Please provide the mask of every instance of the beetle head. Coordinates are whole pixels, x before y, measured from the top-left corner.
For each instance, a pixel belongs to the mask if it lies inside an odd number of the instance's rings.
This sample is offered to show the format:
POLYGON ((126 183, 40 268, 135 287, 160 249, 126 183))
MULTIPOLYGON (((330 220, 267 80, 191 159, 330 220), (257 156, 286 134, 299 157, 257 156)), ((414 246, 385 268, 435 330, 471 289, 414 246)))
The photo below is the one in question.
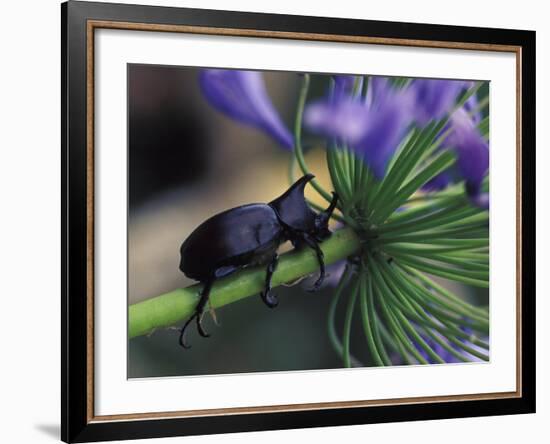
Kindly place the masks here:
POLYGON ((281 222, 291 230, 304 232, 312 235, 318 239, 323 239, 328 237, 331 233, 327 226, 331 215, 337 204, 338 197, 334 192, 332 201, 329 207, 324 211, 318 214, 313 211, 307 203, 304 194, 305 185, 315 177, 311 174, 307 174, 294 183, 286 192, 268 204, 276 211, 281 222))
POLYGON ((292 230, 307 232, 315 231, 317 214, 307 205, 304 194, 305 185, 315 177, 311 174, 307 174, 294 183, 288 190, 279 197, 268 204, 276 211, 281 222, 286 226, 292 230))

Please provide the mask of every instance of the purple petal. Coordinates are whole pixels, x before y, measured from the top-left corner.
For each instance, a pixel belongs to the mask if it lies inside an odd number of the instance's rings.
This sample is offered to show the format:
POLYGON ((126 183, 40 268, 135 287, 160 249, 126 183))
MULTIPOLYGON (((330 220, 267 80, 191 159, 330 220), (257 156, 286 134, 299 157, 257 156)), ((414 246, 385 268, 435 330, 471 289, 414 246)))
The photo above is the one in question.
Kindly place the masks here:
POLYGON ((421 187, 425 191, 438 191, 442 190, 448 186, 452 181, 451 175, 448 171, 444 171, 438 175, 433 178, 421 187))
POLYGON ((331 102, 324 100, 311 103, 306 108, 303 119, 304 125, 308 127, 311 131, 321 135, 336 139, 348 144, 353 145, 357 144, 365 134, 366 129, 370 117, 370 113, 367 106, 348 97, 346 100, 341 100, 337 102, 331 102))
POLYGON ((368 101, 362 102, 349 97, 338 101, 323 100, 309 104, 304 113, 304 124, 313 132, 335 139, 348 145, 355 150, 369 166, 378 178, 383 178, 389 160, 398 146, 410 121, 410 114, 412 95, 407 90, 396 90, 391 88, 387 79, 374 77, 369 83, 368 101))
POLYGON ((304 115, 304 123, 313 132, 336 139, 350 146, 369 166, 378 178, 382 178, 385 173, 386 165, 400 142, 406 122, 404 118, 405 113, 396 101, 390 102, 376 110, 370 109, 363 103, 349 99, 335 104, 331 104, 327 102, 317 102, 309 105, 304 115))
MULTIPOLYGON (((421 334, 421 336, 429 347, 445 361, 445 363, 457 363, 463 361, 447 350, 440 344, 429 336, 421 334)), ((466 358, 471 362, 479 362, 483 360, 469 353, 468 353, 455 343, 451 342, 445 337, 438 333, 434 333, 443 341, 450 345, 453 349, 466 358)), ((415 347, 419 352, 429 363, 433 364, 437 362, 428 355, 428 354, 418 342, 414 341, 413 343, 415 347)), ((485 352, 486 351, 467 340, 459 338, 460 342, 461 342, 476 350, 485 352)), ((471 328, 466 325, 464 325, 459 328, 467 334, 472 334, 473 332, 471 328)), ((434 317, 428 312, 426 312, 432 319, 434 317)), ((484 340, 488 339, 486 336, 484 340)))
MULTIPOLYGON (((450 123, 443 129, 442 133, 453 127, 457 127, 457 134, 449 137, 444 145, 451 145, 457 142, 455 139, 462 134, 466 133, 470 133, 470 147, 466 146, 463 150, 462 162, 464 163, 464 170, 467 174, 466 179, 471 176, 484 176, 485 171, 479 172, 474 172, 467 164, 469 159, 475 158, 475 152, 473 155, 468 153, 469 149, 476 150, 482 155, 481 163, 477 164, 481 169, 485 169, 484 165, 488 162, 483 159, 483 153, 488 154, 488 150, 481 147, 475 148, 476 145, 485 144, 473 126, 480 122, 482 117, 479 111, 472 113, 477 108, 478 104, 477 96, 473 93, 466 101, 463 106, 462 110, 456 111, 454 116, 450 118, 450 123)), ((425 191, 433 191, 443 189, 451 183, 455 182, 457 174, 450 174, 457 168, 452 168, 435 177, 422 187, 425 191)), ((479 190, 480 184, 479 180, 468 181, 471 195, 472 203, 482 208, 488 208, 488 196, 482 197, 479 190)), ((465 87, 472 87, 474 82, 462 82, 465 87)))
POLYGON ((232 118, 244 124, 263 130, 285 147, 289 149, 293 148, 293 137, 281 120, 267 93, 261 72, 249 71, 214 69, 201 70, 199 78, 200 85, 204 95, 211 105, 232 118))
MULTIPOLYGON (((441 346, 440 344, 428 337, 423 337, 424 340, 429 347, 438 355, 442 358, 445 363, 454 363, 461 362, 460 360, 441 346)), ((418 342, 414 341, 414 345, 421 356, 425 359, 431 364, 435 364, 437 363, 418 342)))
MULTIPOLYGON (((463 362, 450 352, 446 350, 443 346, 431 338, 427 336, 422 336, 427 345, 438 355, 442 358, 445 363, 458 363, 463 362)), ((442 340, 446 342, 451 346, 458 352, 466 358, 471 361, 480 361, 480 359, 473 356, 469 354, 461 349, 455 344, 448 341, 440 335, 438 335, 442 340)), ((419 343, 415 341, 414 344, 420 355, 426 359, 430 364, 435 364, 437 363, 433 358, 429 356, 427 352, 419 343)), ((466 345, 470 345, 469 343, 466 345)))
POLYGON ((355 81, 355 76, 351 75, 333 75, 334 83, 334 88, 332 96, 332 101, 335 102, 342 100, 351 95, 355 81))
POLYGON ((415 96, 415 119, 420 126, 423 126, 433 119, 439 119, 449 112, 454 104, 459 94, 467 85, 465 81, 434 79, 416 79, 411 83, 410 88, 413 92, 415 96))
POLYGON ((375 76, 370 79, 366 103, 370 113, 368 128, 355 150, 361 154, 379 180, 385 175, 387 165, 405 134, 406 130, 411 122, 412 110, 414 96, 409 89, 396 89, 392 87, 388 78, 375 76))
POLYGON ((471 200, 472 204, 480 208, 487 210, 489 209, 490 200, 489 197, 489 193, 479 193, 479 194, 472 196, 470 200, 471 200))
MULTIPOLYGON (((394 89, 393 91, 389 80, 387 77, 371 76, 369 81, 366 98, 366 102, 369 107, 374 107, 379 106, 384 103, 387 98, 393 94, 398 93, 394 89)), ((403 91, 398 92, 401 94, 405 93, 403 91)))
POLYGON ((443 144, 456 150, 458 156, 457 165, 460 175, 465 179, 467 191, 469 196, 475 199, 481 193, 481 185, 489 167, 489 151, 488 144, 479 133, 472 120, 464 110, 461 109, 452 114, 450 121, 452 131, 443 144))
POLYGON ((365 131, 363 136, 360 141, 356 144, 355 149, 370 167, 378 179, 383 178, 389 161, 393 155, 403 137, 409 123, 410 116, 406 99, 397 95, 393 95, 388 97, 384 102, 380 103, 376 106, 371 107, 369 114, 368 123, 365 127, 365 131))
MULTIPOLYGON (((472 94, 466 101, 463 106, 463 109, 469 114, 478 107, 478 102, 476 94, 472 94)), ((471 115, 472 120, 476 125, 480 122, 482 118, 481 114, 479 110, 476 110, 478 111, 472 114, 474 115, 471 115)))

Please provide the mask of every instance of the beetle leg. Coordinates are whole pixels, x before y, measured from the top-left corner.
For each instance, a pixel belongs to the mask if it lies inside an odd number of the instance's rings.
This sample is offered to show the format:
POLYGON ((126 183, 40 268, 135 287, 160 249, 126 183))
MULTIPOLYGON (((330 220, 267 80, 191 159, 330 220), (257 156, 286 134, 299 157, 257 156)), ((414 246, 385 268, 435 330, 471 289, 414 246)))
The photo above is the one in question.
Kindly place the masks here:
POLYGON ((304 233, 303 238, 304 243, 314 250, 316 253, 320 268, 320 273, 319 277, 312 288, 307 291, 317 291, 323 283, 325 276, 325 272, 324 255, 317 241, 313 238, 304 233))
POLYGON ((261 297, 263 301, 269 308, 275 308, 278 304, 278 300, 275 294, 272 293, 271 280, 272 282, 272 276, 277 266, 279 257, 277 253, 275 253, 267 267, 265 285, 265 290, 261 293, 261 297))
POLYGON ((187 344, 186 344, 184 335, 186 330, 188 326, 196 316, 196 312, 187 320, 183 326, 180 331, 179 342, 180 346, 184 348, 184 349, 188 349, 192 347, 191 346, 187 344))
POLYGON ((331 233, 328 227, 329 220, 333 213, 337 205, 339 197, 337 193, 332 192, 332 199, 327 209, 323 211, 316 216, 316 220, 317 238, 324 239, 330 236, 331 233))
POLYGON ((210 336, 204 329, 202 325, 202 319, 205 307, 208 301, 211 288, 214 282, 214 279, 211 279, 206 282, 204 287, 200 294, 200 298, 195 311, 196 315, 197 330, 201 336, 206 338, 210 336))
POLYGON ((204 310, 209 298, 209 295, 214 279, 209 279, 205 284, 200 294, 200 298, 198 303, 193 314, 185 323, 180 331, 179 343, 183 348, 188 349, 192 347, 186 344, 185 339, 185 332, 190 323, 195 319, 197 324, 197 328, 200 335, 204 337, 209 337, 209 335, 203 328, 201 323, 204 310))
POLYGON ((330 203, 328 208, 323 212, 328 221, 330 218, 337 205, 339 198, 338 194, 336 192, 332 192, 332 199, 330 203))

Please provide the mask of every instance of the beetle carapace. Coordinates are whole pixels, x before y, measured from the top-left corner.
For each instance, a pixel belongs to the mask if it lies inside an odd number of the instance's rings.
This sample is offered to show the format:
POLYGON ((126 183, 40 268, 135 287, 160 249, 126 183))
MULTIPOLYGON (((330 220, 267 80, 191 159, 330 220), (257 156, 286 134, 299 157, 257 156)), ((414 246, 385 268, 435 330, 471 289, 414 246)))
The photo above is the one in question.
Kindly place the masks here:
POLYGON ((216 279, 226 276, 248 266, 266 265, 265 289, 260 296, 268 307, 273 308, 279 303, 271 288, 271 280, 278 263, 278 247, 288 239, 296 249, 305 246, 313 249, 316 253, 321 273, 312 290, 317 290, 324 280, 325 272, 323 253, 319 246, 320 242, 330 236, 328 222, 337 204, 338 198, 335 192, 329 206, 324 212, 316 213, 308 206, 304 194, 305 185, 315 177, 311 174, 307 174, 294 183, 284 194, 269 203, 248 204, 224 211, 210 218, 197 227, 182 244, 180 250, 181 257, 180 270, 188 277, 199 281, 204 285, 201 291, 199 301, 192 316, 188 319, 182 328, 179 342, 184 348, 188 348, 184 340, 184 333, 189 324, 195 319, 199 334, 204 337, 209 336, 201 325, 202 317, 212 286, 216 279))

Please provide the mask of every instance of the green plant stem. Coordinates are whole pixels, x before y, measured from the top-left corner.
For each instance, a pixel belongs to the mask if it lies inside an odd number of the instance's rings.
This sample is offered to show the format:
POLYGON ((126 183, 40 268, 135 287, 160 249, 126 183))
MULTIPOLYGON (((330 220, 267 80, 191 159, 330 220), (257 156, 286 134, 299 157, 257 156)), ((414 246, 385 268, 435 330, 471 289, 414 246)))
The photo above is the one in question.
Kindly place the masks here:
MULTIPOLYGON (((336 330, 335 320, 336 314, 336 309, 341 295, 347 287, 351 271, 350 267, 348 263, 336 289, 329 306, 328 318, 327 323, 329 339, 333 347, 339 356, 344 360, 344 348, 336 330)), ((351 354, 350 354, 349 358, 352 367, 362 367, 365 365, 351 354)))
MULTIPOLYGON (((472 224, 465 224, 458 227, 441 229, 437 229, 411 234, 397 234, 393 237, 391 232, 388 235, 384 233, 380 235, 378 242, 383 243, 410 242, 412 241, 428 243, 435 243, 436 240, 440 240, 447 237, 452 238, 455 236, 471 235, 472 233, 477 234, 478 231, 483 230, 487 231, 487 222, 480 222, 472 224)), ((475 238, 472 236, 464 239, 454 239, 457 241, 469 241, 475 238)), ((488 244, 488 237, 479 237, 475 239, 483 239, 486 247, 488 244)))
POLYGON ((403 185, 396 194, 385 202, 381 203, 376 209, 372 216, 375 223, 379 224, 383 222, 415 192, 431 179, 455 163, 455 157, 453 153, 447 151, 439 154, 429 161, 418 173, 415 177, 403 185))
MULTIPOLYGON (((349 184, 347 181, 343 167, 338 157, 337 147, 328 147, 327 150, 327 163, 333 186, 341 198, 345 201, 349 201, 351 198, 351 191, 349 188, 349 184)), ((339 207, 342 207, 341 203, 339 201, 339 207)))
POLYGON ((414 327, 410 323, 406 316, 404 316, 401 310, 401 305, 405 306, 405 312, 412 313, 415 318, 417 316, 414 308, 409 300, 401 294, 401 290, 391 281, 391 272, 384 260, 379 260, 378 263, 381 280, 384 284, 390 296, 395 296, 388 300, 393 307, 393 311, 397 319, 402 326, 419 346, 436 362, 440 363, 444 363, 443 359, 432 349, 418 333, 414 327), (393 306, 393 301, 401 300, 398 304, 394 305, 393 306), (387 267, 387 271, 383 269, 387 267))
MULTIPOLYGON (((421 307, 417 298, 414 292, 408 294, 413 297, 408 299, 402 298, 403 303, 407 304, 406 312, 416 323, 423 324, 419 326, 428 332, 430 327, 438 331, 438 333, 457 346, 461 348, 468 353, 481 359, 487 361, 489 356, 471 347, 464 342, 465 340, 484 348, 488 349, 488 345, 471 335, 467 335, 463 331, 459 329, 459 325, 437 317, 434 312, 432 307, 427 306, 421 307), (433 319, 426 314, 426 309, 430 309, 433 319), (458 337, 464 338, 462 340, 455 339, 458 337)), ((434 338, 438 343, 442 344, 440 340, 434 338)), ((399 296, 399 292, 396 292, 396 296, 399 296)), ((463 360, 463 356, 458 358, 463 360)), ((390 291, 389 296, 393 295, 390 291)), ((429 353, 426 347, 425 350, 429 353)), ((444 346, 447 351, 449 350, 444 346)))
POLYGON ((489 284, 488 273, 480 273, 469 271, 449 268, 430 263, 427 263, 412 257, 403 255, 399 257, 399 261, 418 270, 421 270, 428 273, 448 279, 483 288, 488 288, 489 284))
MULTIPOLYGON (((158 328, 171 326, 190 317, 198 301, 199 292, 203 285, 198 284, 185 288, 177 289, 156 297, 129 306, 128 321, 128 332, 129 338, 145 335, 158 328)), ((213 308, 218 308, 247 297, 259 294, 264 289, 265 279, 265 266, 246 269, 215 282, 210 295, 210 303, 213 308)), ((295 280, 318 270, 318 263, 315 252, 309 248, 298 251, 293 251, 282 255, 272 280, 273 287, 295 280)), ((336 232, 327 240, 320 245, 327 265, 336 262, 356 253, 360 250, 361 244, 359 239, 352 229, 344 228, 336 232)))
POLYGON ((448 343, 444 341, 436 334, 429 328, 425 327, 422 327, 421 330, 448 352, 458 359, 463 362, 469 362, 469 359, 449 345, 448 343))
MULTIPOLYGON (((425 275, 410 267, 403 267, 404 271, 419 279, 425 286, 434 290, 442 296, 458 305, 462 306, 463 308, 474 307, 454 295, 448 290, 443 287, 425 275)), ((488 314, 487 310, 477 307, 476 306, 475 310, 478 314, 482 314, 488 318, 488 314)))
POLYGON ((371 275, 373 278, 373 287, 377 291, 380 304, 388 322, 388 325, 393 333, 396 340, 421 364, 426 364, 429 362, 424 359, 412 344, 412 342, 404 330, 395 313, 395 307, 389 305, 389 301, 392 296, 390 291, 383 280, 379 272, 378 268, 374 259, 369 256, 368 259, 369 268, 371 269, 371 275))
POLYGON ((380 228, 379 232, 397 232, 401 234, 435 228, 440 228, 445 225, 450 225, 458 222, 463 223, 468 217, 468 221, 474 215, 478 216, 476 220, 484 221, 488 221, 488 213, 484 212, 480 214, 480 210, 472 207, 464 207, 464 205, 458 203, 428 214, 421 218, 414 219, 407 222, 403 222, 387 223, 380 228))
MULTIPOLYGON (((392 269, 391 278, 389 273, 390 267, 381 260, 380 264, 385 273, 387 283, 391 288, 399 301, 399 305, 405 305, 405 310, 415 322, 422 324, 426 321, 433 327, 434 323, 432 320, 437 319, 440 325, 448 325, 452 328, 465 324, 475 329, 484 333, 488 333, 489 321, 487 312, 483 313, 476 308, 465 302, 461 301, 463 305, 453 304, 434 295, 423 287, 411 280, 407 280, 401 272, 393 266, 392 269), (426 315, 426 311, 431 313, 433 319, 426 315), (406 293, 408 297, 404 296, 406 293), (464 319, 465 316, 468 320, 464 319)), ((471 335, 466 335, 457 328, 454 329, 464 338, 468 338, 471 335)))
MULTIPOLYGON (((450 238, 426 238, 426 235, 408 235, 406 236, 402 236, 398 238, 384 239, 384 244, 392 243, 401 248, 404 249, 404 245, 415 244, 419 244, 426 245, 430 248, 437 246, 441 246, 450 251, 455 248, 471 250, 474 249, 486 249, 488 246, 488 238, 482 238, 482 237, 462 239, 450 238)), ((405 249, 404 252, 408 252, 405 249)))
MULTIPOLYGON (((309 74, 304 74, 297 105, 294 129, 295 144, 294 151, 297 161, 303 173, 306 174, 310 173, 305 161, 301 142, 302 120, 305 104, 309 88, 310 78, 309 74)), ((314 179, 310 182, 313 187, 327 202, 331 202, 332 198, 332 194, 324 190, 316 179, 314 179)))
POLYGON ((455 203, 465 204, 466 200, 462 194, 443 194, 446 192, 438 192, 438 194, 421 195, 415 198, 408 199, 403 205, 409 205, 410 203, 421 202, 413 206, 410 206, 403 211, 392 214, 386 223, 387 225, 405 222, 428 216, 434 212, 454 204, 455 203))
POLYGON ((391 361, 389 360, 379 336, 375 337, 375 330, 378 326, 375 326, 374 310, 374 306, 372 303, 372 282, 365 277, 364 273, 359 277, 360 283, 360 304, 361 314, 364 332, 372 358, 377 366, 391 365, 391 361))
POLYGON ((343 334, 343 357, 344 365, 347 369, 351 367, 351 356, 350 352, 351 338, 351 329, 355 306, 359 290, 359 281, 357 278, 352 284, 352 289, 349 296, 345 314, 343 334))

